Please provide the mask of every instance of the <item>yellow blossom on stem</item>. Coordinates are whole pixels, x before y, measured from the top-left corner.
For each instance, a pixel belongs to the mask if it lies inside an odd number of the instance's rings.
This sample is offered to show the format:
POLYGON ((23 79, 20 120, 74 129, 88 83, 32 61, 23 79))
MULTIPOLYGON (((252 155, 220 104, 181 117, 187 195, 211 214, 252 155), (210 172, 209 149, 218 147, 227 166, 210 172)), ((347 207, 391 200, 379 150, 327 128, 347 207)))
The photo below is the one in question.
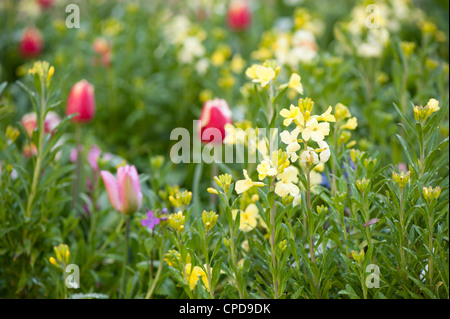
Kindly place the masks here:
POLYGON ((243 172, 245 178, 244 180, 240 180, 236 182, 235 189, 237 194, 240 194, 246 191, 252 187, 254 186, 259 187, 261 187, 265 185, 264 183, 260 182, 253 182, 248 175, 247 170, 244 169, 243 172))
MULTIPOLYGON (((244 232, 248 232, 255 228, 257 225, 257 221, 259 217, 259 212, 258 208, 255 203, 254 205, 253 203, 248 205, 244 212, 241 211, 240 216, 240 224, 239 229, 244 232)), ((232 211, 233 219, 235 219, 237 215, 238 210, 237 209, 232 211)))

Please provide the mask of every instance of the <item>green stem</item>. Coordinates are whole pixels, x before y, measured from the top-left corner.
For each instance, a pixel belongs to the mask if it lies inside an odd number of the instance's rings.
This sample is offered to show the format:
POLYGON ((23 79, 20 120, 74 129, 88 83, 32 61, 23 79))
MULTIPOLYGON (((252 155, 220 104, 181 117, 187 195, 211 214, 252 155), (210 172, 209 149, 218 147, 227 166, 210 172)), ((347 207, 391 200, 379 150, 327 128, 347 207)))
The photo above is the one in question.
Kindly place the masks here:
POLYGON ((126 298, 126 268, 128 264, 129 254, 129 238, 130 220, 130 216, 125 216, 126 229, 125 230, 125 243, 123 261, 122 278, 123 298, 126 298))
MULTIPOLYGON (((271 232, 270 243, 271 247, 272 269, 273 267, 272 275, 274 290, 274 295, 275 299, 278 299, 278 288, 277 271, 277 267, 275 251, 275 227, 276 229, 275 222, 276 203, 275 199, 274 199, 272 207, 270 211, 270 228, 271 232)), ((273 177, 271 187, 271 191, 273 191, 275 179, 273 177)))
POLYGON ((39 134, 37 154, 35 167, 33 175, 33 179, 30 194, 28 198, 26 213, 26 217, 30 218, 32 213, 33 204, 36 194, 38 181, 42 163, 43 158, 43 147, 45 132, 44 133, 45 127, 45 118, 46 104, 47 102, 45 98, 45 88, 44 81, 41 81, 41 109, 39 115, 39 120, 38 124, 39 134))
POLYGON ((76 161, 75 177, 73 186, 72 203, 72 209, 76 209, 77 207, 78 202, 80 185, 82 169, 82 151, 80 150, 81 144, 81 138, 82 134, 81 129, 81 125, 76 123, 75 128, 75 148, 77 156, 76 161))
POLYGON ((145 299, 151 299, 152 296, 160 277, 163 267, 164 264, 162 258, 163 260, 164 252, 164 237, 162 237, 162 242, 160 246, 159 252, 159 256, 160 260, 158 268, 156 275, 154 279, 150 275, 150 282, 152 283, 146 295, 145 299))
POLYGON ((206 261, 206 272, 209 290, 211 300, 212 299, 214 299, 214 294, 212 285, 211 274, 210 260, 209 259, 207 242, 208 234, 208 232, 207 232, 205 237, 204 244, 205 253, 206 253, 205 257, 206 261))
MULTIPOLYGON (((190 290, 189 278, 187 276, 185 260, 181 257, 181 264, 182 268, 183 277, 185 281, 185 285, 187 286, 187 291, 186 289, 189 298, 193 300, 193 296, 190 290)), ((177 233, 177 241, 178 247, 180 254, 182 256, 182 252, 181 248, 182 248, 180 236, 180 232, 178 230, 177 233)), ((190 276, 193 270, 191 266, 191 271, 190 276)))

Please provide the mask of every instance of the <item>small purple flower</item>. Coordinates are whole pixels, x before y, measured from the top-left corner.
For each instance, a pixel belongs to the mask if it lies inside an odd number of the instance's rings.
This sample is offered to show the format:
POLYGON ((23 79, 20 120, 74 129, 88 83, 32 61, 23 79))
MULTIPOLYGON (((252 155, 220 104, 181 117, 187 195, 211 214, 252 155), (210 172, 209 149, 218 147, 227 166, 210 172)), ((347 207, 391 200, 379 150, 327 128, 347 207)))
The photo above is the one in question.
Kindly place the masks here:
MULTIPOLYGON (((168 214, 168 212, 169 212, 167 208, 163 208, 160 213, 161 214, 168 214)), ((167 219, 167 217, 161 217, 161 221, 166 221, 167 219)))
POLYGON ((151 210, 147 212, 147 219, 142 220, 141 223, 142 225, 148 227, 148 229, 153 230, 155 226, 159 224, 160 220, 159 218, 155 217, 154 218, 154 214, 152 210, 151 210))

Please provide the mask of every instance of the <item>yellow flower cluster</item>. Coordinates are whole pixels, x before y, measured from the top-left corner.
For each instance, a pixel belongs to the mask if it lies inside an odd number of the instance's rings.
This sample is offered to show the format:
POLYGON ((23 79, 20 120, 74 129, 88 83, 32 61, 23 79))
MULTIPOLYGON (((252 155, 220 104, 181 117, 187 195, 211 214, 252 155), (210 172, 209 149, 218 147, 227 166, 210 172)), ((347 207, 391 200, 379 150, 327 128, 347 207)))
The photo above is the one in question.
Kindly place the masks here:
POLYGON ((202 220, 205 226, 205 230, 207 234, 215 225, 219 216, 213 211, 207 212, 208 211, 203 211, 202 216, 202 220))
POLYGON ((178 211, 178 212, 169 216, 168 220, 169 226, 173 228, 175 231, 180 232, 184 229, 185 217, 182 212, 183 211, 178 211))
POLYGON ((433 98, 428 101, 428 103, 424 106, 415 106, 414 109, 414 114, 415 120, 423 125, 424 125, 427 119, 434 113, 440 110, 439 106, 439 102, 435 99, 433 98))
POLYGON ((53 247, 56 257, 50 257, 49 259, 50 263, 57 267, 58 269, 60 266, 64 269, 69 263, 70 257, 70 253, 69 248, 68 246, 64 244, 59 244, 61 245, 55 246, 53 247))
POLYGON ((291 105, 289 109, 282 109, 279 114, 284 118, 283 125, 288 126, 293 122, 296 126, 290 133, 287 129, 280 133, 280 137, 283 143, 287 145, 286 150, 291 161, 295 162, 299 157, 297 153, 301 148, 299 143, 306 143, 311 140, 317 143, 320 148, 314 149, 308 146, 300 155, 300 162, 304 165, 309 167, 319 163, 319 154, 321 163, 327 162, 331 154, 328 145, 324 140, 326 135, 327 137, 330 131, 329 122, 336 122, 335 116, 331 114, 332 110, 331 105, 327 111, 319 116, 311 115, 314 103, 310 98, 305 99, 300 99, 297 106, 291 105), (300 132, 302 139, 299 139, 300 132))
POLYGON ((169 196, 169 200, 175 208, 176 207, 185 207, 189 205, 191 201, 192 197, 192 192, 186 190, 182 192, 178 192, 173 195, 171 195, 169 196))
POLYGON ((409 181, 410 177, 410 171, 406 172, 401 172, 400 174, 395 172, 392 173, 393 177, 393 180, 397 183, 401 190, 402 189, 403 189, 409 181))

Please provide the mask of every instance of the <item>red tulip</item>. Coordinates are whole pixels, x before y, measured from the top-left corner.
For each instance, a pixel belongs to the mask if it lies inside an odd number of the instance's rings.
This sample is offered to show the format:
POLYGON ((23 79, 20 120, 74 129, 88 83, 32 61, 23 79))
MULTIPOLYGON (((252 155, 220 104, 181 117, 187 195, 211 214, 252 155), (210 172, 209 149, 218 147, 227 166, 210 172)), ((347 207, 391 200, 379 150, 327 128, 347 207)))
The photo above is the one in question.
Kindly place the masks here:
MULTIPOLYGON (((220 132, 221 136, 220 142, 223 142, 225 135, 225 125, 232 122, 232 113, 226 101, 225 100, 216 98, 217 99, 206 101, 201 112, 200 121, 197 127, 197 133, 202 142, 207 143, 213 141, 217 142, 217 137, 210 136, 209 132, 203 134, 206 129, 210 128, 214 128, 218 130, 217 133, 220 132)), ((215 133, 211 131, 210 132, 215 133)))
POLYGON ((38 3, 42 10, 43 9, 47 9, 51 7, 53 5, 54 1, 55 0, 37 0, 38 3))
POLYGON ((68 99, 66 113, 68 115, 76 113, 79 114, 72 118, 72 121, 81 123, 91 121, 95 114, 95 103, 94 86, 85 80, 81 80, 75 84, 72 88, 68 99))
POLYGON ((227 18, 228 25, 232 30, 241 31, 246 29, 251 25, 252 15, 250 9, 247 3, 243 1, 232 1, 228 9, 227 18))
POLYGON ((39 30, 30 26, 29 28, 25 29, 20 42, 19 47, 20 54, 25 58, 33 58, 38 56, 42 53, 43 47, 43 39, 41 34, 39 30))

